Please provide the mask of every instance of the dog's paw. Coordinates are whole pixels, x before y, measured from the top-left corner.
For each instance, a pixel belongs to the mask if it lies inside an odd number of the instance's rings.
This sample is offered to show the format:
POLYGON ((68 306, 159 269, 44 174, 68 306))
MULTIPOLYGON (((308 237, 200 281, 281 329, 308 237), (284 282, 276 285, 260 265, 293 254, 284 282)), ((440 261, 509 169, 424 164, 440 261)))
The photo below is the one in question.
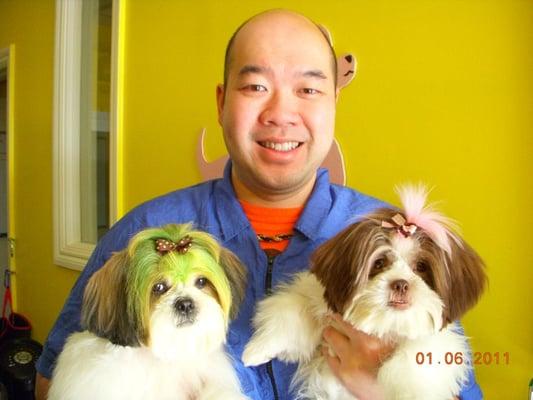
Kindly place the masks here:
POLYGON ((268 354, 264 349, 260 349, 256 345, 250 344, 246 346, 244 351, 242 355, 242 360, 245 366, 249 367, 252 366, 256 366, 264 364, 270 361, 274 357, 268 354))

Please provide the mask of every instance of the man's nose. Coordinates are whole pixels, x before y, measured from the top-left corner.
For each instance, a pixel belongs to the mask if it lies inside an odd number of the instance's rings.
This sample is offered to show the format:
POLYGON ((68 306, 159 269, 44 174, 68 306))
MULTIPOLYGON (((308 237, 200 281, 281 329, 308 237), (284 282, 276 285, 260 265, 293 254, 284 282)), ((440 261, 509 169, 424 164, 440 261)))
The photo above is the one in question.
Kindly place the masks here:
POLYGON ((297 98, 291 93, 282 91, 278 91, 273 93, 266 103, 264 108, 259 117, 261 123, 268 126, 273 126, 284 127, 296 125, 298 122, 300 117, 297 111, 297 98))

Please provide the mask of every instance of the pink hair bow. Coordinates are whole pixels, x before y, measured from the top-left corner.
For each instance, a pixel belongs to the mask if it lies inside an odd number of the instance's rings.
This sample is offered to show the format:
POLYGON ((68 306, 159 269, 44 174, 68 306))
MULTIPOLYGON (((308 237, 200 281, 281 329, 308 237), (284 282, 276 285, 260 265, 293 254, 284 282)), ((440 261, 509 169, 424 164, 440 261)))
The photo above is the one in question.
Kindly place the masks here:
POLYGON ((381 226, 387 228, 393 228, 395 229, 406 238, 414 234, 417 230, 418 226, 412 223, 407 223, 406 219, 401 214, 397 213, 392 218, 392 223, 387 221, 382 221, 381 226))

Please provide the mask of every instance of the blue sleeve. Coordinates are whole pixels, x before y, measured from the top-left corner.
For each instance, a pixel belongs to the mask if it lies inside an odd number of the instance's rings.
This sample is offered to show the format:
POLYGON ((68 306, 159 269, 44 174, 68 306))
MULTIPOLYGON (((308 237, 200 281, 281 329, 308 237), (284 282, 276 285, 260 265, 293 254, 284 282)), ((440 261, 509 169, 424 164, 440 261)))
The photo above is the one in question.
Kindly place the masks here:
POLYGON ((68 336, 73 333, 81 330, 80 323, 81 308, 84 290, 88 280, 105 262, 109 258, 113 252, 123 249, 127 244, 131 235, 137 231, 137 223, 132 215, 128 215, 116 224, 113 227, 102 239, 96 247, 82 273, 78 278, 67 299, 60 314, 55 323, 44 345, 42 354, 36 363, 36 370, 41 374, 50 380, 56 360, 68 336))
MULTIPOLYGON (((464 384, 459 395, 460 400, 483 400, 483 395, 480 387, 476 381, 472 363, 471 350, 468 356, 468 362, 472 368, 469 371, 468 378, 467 382, 464 384)), ((464 330, 462 326, 457 322, 458 332, 464 335, 464 330)))
POLYGON ((475 379, 475 377, 473 369, 470 369, 469 372, 468 381, 462 389, 459 396, 461 400, 479 400, 483 399, 483 395, 481 390, 475 379))

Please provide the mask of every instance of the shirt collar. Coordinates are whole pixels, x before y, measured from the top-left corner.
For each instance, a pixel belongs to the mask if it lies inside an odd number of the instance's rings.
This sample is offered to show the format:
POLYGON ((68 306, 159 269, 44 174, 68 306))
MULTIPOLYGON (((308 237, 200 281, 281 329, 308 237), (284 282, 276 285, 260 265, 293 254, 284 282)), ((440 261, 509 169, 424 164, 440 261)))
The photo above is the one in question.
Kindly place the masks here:
POLYGON ((232 184, 231 175, 232 163, 230 158, 225 166, 222 179, 218 181, 215 187, 214 200, 216 204, 217 216, 220 225, 222 240, 228 241, 241 232, 251 226, 238 200, 232 184))
POLYGON ((317 175, 314 187, 310 196, 300 217, 295 226, 295 230, 297 230, 311 240, 316 241, 320 236, 321 229, 324 221, 328 214, 332 204, 332 200, 330 188, 330 183, 328 169, 321 168, 317 171, 317 175))
MULTIPOLYGON (((216 184, 214 200, 216 203, 217 216, 220 222, 222 240, 227 241, 246 229, 251 228, 250 223, 244 213, 241 206, 238 201, 232 184, 231 175, 232 162, 229 159, 225 167, 222 179, 216 184)), ((332 200, 330 189, 329 173, 326 169, 320 168, 317 173, 317 176, 314 187, 301 215, 294 228, 308 238, 312 240, 318 239, 321 231, 321 227, 331 208, 332 200)))

